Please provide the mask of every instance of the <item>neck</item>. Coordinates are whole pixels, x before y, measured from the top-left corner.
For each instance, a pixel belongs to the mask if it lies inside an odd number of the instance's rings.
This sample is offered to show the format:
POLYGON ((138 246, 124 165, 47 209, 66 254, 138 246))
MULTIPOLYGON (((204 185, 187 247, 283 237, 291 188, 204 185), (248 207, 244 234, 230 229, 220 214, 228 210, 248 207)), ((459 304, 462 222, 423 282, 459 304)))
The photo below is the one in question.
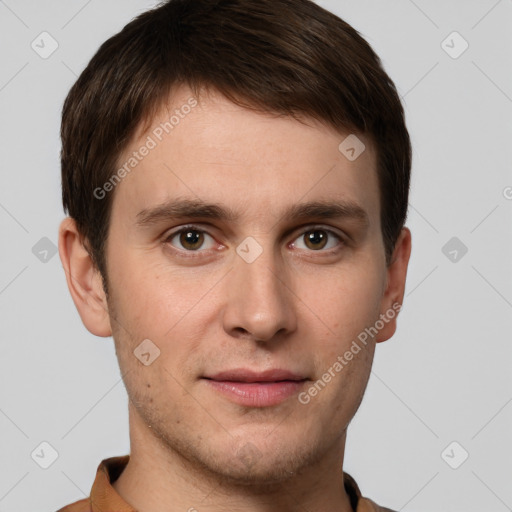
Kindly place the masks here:
POLYGON ((186 459, 155 436, 148 426, 144 425, 130 402, 130 460, 120 477, 112 484, 117 493, 128 503, 140 512, 157 512, 164 508, 169 512, 220 512, 228 509, 234 512, 292 512, 299 508, 304 510, 352 512, 349 498, 344 487, 342 468, 346 435, 342 435, 331 449, 319 460, 291 476, 278 482, 247 484, 229 481, 186 459))

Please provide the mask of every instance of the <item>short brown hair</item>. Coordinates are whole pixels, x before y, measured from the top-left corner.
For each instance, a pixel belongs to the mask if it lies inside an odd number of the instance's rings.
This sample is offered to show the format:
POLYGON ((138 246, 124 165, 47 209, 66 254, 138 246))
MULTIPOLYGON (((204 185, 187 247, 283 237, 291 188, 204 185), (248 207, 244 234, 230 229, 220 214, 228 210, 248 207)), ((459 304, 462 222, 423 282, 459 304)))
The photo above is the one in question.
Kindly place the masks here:
POLYGON ((341 131, 367 134, 377 149, 377 168, 381 201, 381 227, 388 263, 407 214, 411 161, 411 145, 399 96, 393 83, 382 67, 380 59, 358 32, 340 18, 309 0, 169 0, 138 16, 101 46, 71 89, 63 106, 61 131, 62 145, 61 158, 63 206, 76 223, 94 262, 106 282, 105 242, 107 238, 113 193, 100 200, 93 195, 116 171, 117 160, 142 122, 149 122, 176 85, 187 85, 196 96, 203 89, 218 91, 237 105, 254 110, 298 117, 307 115, 341 131))

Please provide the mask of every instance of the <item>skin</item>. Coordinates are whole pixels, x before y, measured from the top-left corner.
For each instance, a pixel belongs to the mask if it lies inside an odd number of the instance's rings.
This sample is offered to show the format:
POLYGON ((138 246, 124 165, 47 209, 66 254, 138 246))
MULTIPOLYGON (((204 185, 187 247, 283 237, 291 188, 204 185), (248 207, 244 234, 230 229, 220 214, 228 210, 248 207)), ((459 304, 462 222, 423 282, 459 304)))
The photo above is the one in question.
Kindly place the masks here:
MULTIPOLYGON (((73 219, 65 218, 60 227, 59 250, 71 294, 85 327, 96 336, 112 336, 129 399, 131 459, 113 488, 136 509, 144 512, 169 511, 233 511, 352 510, 343 486, 342 469, 347 428, 362 400, 371 368, 376 343, 389 339, 396 329, 396 316, 307 404, 300 404, 296 394, 277 405, 265 407, 240 406, 212 388, 202 376, 239 367, 261 371, 273 368, 288 369, 309 379, 302 388, 307 391, 350 347, 354 339, 403 298, 411 241, 409 229, 403 228, 389 266, 386 262, 380 223, 380 209, 375 152, 370 140, 359 134, 367 149, 352 163, 337 148, 347 135, 312 120, 300 121, 247 110, 212 92, 201 96, 199 104, 116 186, 106 251, 109 297, 105 296, 100 276, 80 241, 73 219), (220 204, 237 212, 238 220, 200 218, 164 219, 153 225, 137 226, 137 213, 178 197, 220 204), (283 214, 288 207, 311 201, 331 201, 356 204, 366 213, 366 221, 352 217, 284 219, 283 214), (159 348, 160 356, 146 367, 132 352, 147 338, 159 348), (235 250, 248 237, 253 237, 263 249, 260 257, 248 264, 235 250), (184 237, 169 235, 192 223, 205 244, 194 250, 184 237), (319 232, 329 241, 309 243, 306 235, 319 232)), ((151 127, 168 118, 169 112, 185 104, 193 94, 185 87, 176 90, 167 107, 162 109, 151 127)), ((119 160, 120 165, 145 142, 147 135, 140 128, 119 160)))

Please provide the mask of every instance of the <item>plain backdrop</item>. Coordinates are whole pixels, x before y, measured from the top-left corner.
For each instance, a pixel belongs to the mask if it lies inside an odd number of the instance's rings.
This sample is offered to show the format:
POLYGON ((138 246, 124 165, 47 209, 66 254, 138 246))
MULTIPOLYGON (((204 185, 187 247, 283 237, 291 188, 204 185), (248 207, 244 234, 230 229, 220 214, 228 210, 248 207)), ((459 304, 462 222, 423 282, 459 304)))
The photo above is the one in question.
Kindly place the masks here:
MULTIPOLYGON (((363 493, 378 503, 400 511, 497 512, 512 510, 512 379, 511 374, 512 266, 512 0, 336 0, 318 2, 351 23, 373 46, 402 95, 414 148, 413 180, 408 224, 413 234, 413 249, 404 306, 395 338, 377 346, 374 367, 363 403, 349 428, 345 468, 358 481, 363 493)), ((59 136, 61 107, 66 94, 101 43, 155 2, 147 0, 31 0, 0 0, 0 219, 1 241, 0 291, 1 339, 0 384, 0 512, 50 512, 88 495, 99 463, 103 458, 129 453, 127 402, 111 338, 96 338, 84 328, 69 295, 59 257, 55 252, 58 225, 63 216, 60 193, 59 136), (38 460, 37 454, 45 453, 45 461, 38 460)))

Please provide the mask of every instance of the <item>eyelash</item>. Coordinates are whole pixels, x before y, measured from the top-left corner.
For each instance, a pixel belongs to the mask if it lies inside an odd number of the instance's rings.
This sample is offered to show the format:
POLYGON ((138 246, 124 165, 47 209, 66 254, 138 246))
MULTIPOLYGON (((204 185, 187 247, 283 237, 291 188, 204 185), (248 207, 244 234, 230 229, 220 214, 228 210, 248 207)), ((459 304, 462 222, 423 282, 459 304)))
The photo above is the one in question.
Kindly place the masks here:
MULTIPOLYGON (((193 258, 202 257, 201 253, 208 251, 199 249, 195 250, 177 249, 169 242, 178 235, 190 231, 194 231, 199 233, 206 234, 212 238, 215 238, 205 230, 193 225, 186 225, 166 236, 163 242, 170 245, 174 251, 182 257, 187 258, 193 258)), ((333 254, 340 250, 340 245, 344 245, 346 242, 343 237, 331 229, 321 226, 312 225, 305 230, 299 233, 297 237, 294 238, 294 241, 308 233, 316 231, 323 231, 339 240, 339 244, 337 247, 326 250, 320 249, 317 251, 311 250, 307 252, 316 253, 333 254)))

